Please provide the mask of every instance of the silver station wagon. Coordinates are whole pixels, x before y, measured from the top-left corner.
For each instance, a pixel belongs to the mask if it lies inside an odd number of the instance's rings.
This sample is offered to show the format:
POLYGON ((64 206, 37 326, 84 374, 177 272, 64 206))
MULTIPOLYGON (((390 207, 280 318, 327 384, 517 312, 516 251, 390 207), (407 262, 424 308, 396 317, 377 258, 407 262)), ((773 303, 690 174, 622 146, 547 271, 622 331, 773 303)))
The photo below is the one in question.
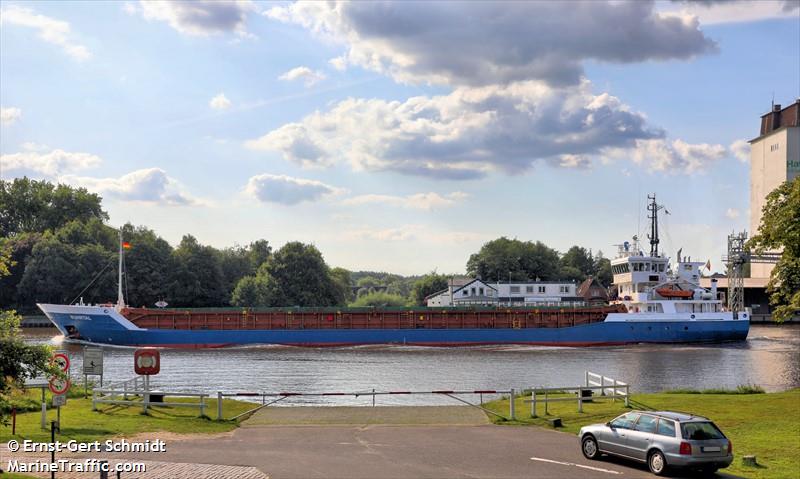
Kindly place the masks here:
POLYGON ((663 475, 670 467, 698 469, 710 474, 730 465, 733 459, 732 443, 712 421, 704 417, 675 412, 659 412, 633 411, 622 415, 605 424, 590 425, 582 428, 579 433, 583 455, 589 459, 596 459, 603 453, 636 460, 647 464, 651 472, 657 475, 663 475))

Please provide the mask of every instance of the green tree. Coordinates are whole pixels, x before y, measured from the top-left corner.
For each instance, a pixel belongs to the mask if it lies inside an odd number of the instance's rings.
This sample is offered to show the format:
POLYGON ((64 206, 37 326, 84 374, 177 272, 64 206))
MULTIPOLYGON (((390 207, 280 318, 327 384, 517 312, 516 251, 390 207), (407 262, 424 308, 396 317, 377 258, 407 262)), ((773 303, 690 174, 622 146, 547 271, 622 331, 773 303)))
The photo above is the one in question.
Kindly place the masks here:
POLYGON ((555 280, 559 278, 560 266, 558 253, 541 242, 523 241, 501 237, 484 244, 478 253, 471 255, 466 265, 467 273, 487 281, 524 280, 538 278, 542 280, 555 280))
POLYGON ((431 294, 432 294, 448 288, 448 278, 443 275, 439 275, 434 271, 415 282, 412 289, 412 298, 415 304, 421 306, 425 306, 425 298, 431 294))
POLYGON ((11 181, 0 180, 0 237, 12 236, 24 232, 43 232, 47 230, 54 230, 74 220, 87 221, 91 219, 108 220, 108 215, 101 207, 101 197, 82 188, 75 188, 65 185, 54 185, 50 182, 31 180, 27 178, 18 178, 11 181))
POLYGON ((24 273, 25 267, 34 247, 42 237, 41 233, 23 233, 10 237, 4 238, 0 238, 0 249, 4 245, 10 249, 10 261, 11 265, 7 276, 0 275, 0 305, 15 306, 19 309, 28 309, 23 306, 17 287, 22 279, 24 273))
POLYGON ((607 287, 613 282, 613 277, 610 259, 604 257, 602 251, 598 251, 594 258, 593 276, 597 279, 600 284, 607 287))
POLYGON ((331 268, 331 276, 340 292, 340 294, 343 299, 343 305, 346 304, 354 298, 354 296, 350 271, 340 267, 331 268))
POLYGON ((355 307, 403 307, 408 305, 408 300, 404 297, 383 292, 373 292, 361 296, 349 305, 355 307))
POLYGON ((298 242, 289 242, 271 256, 260 268, 258 274, 265 276, 268 302, 268 306, 331 306, 344 304, 344 298, 321 254, 315 246, 298 242))
POLYGON ((142 226, 136 227, 127 223, 123 228, 123 240, 131 244, 131 248, 125 251, 124 255, 125 269, 124 288, 127 303, 133 306, 144 306, 151 307, 158 301, 168 299, 171 273, 174 269, 172 254, 174 249, 162 238, 156 235, 154 231, 142 226))
POLYGON ((251 270, 251 274, 253 274, 265 263, 272 253, 272 249, 267 240, 260 239, 251 243, 248 247, 248 255, 250 262, 251 270))
POLYGON ((242 307, 261 307, 269 305, 269 290, 267 286, 266 278, 263 274, 259 276, 246 276, 240 279, 237 284, 232 293, 231 300, 231 305, 242 307))
POLYGON ((591 252, 582 247, 577 246, 573 246, 561 257, 560 262, 562 270, 561 275, 561 279, 568 279, 576 281, 582 281, 594 273, 594 261, 591 252))
POLYGON ((193 307, 207 307, 218 306, 226 304, 230 297, 225 287, 225 280, 217 251, 213 247, 202 245, 192 235, 185 235, 178 247, 173 251, 172 258, 173 269, 169 289, 170 293, 166 301, 176 306, 193 307))
POLYGON ((770 302, 775 308, 772 314, 776 322, 782 322, 790 318, 800 310, 800 176, 789 182, 785 182, 766 196, 766 202, 762 210, 762 218, 758 233, 749 240, 748 245, 756 255, 768 251, 783 250, 780 259, 773 269, 766 289, 770 295, 770 302))
MULTIPOLYGON (((7 425, 9 417, 14 401, 12 396, 14 392, 22 387, 26 379, 32 378, 43 375, 63 375, 57 368, 50 364, 51 351, 47 345, 33 344, 28 344, 20 337, 19 332, 20 317, 12 310, 0 311, 0 423, 7 425)), ((7 276, 12 265, 11 256, 11 248, 7 245, 0 245, 0 278, 7 276)))

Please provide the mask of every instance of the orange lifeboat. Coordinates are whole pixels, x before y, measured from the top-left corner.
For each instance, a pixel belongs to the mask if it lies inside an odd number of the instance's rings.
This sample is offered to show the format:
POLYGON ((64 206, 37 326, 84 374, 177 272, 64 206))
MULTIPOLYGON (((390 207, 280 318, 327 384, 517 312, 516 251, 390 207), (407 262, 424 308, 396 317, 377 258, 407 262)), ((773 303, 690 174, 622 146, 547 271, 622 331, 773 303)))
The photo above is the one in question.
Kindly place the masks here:
POLYGON ((655 290, 657 294, 665 298, 679 298, 686 299, 690 298, 694 295, 693 291, 682 290, 676 287, 662 287, 655 290))

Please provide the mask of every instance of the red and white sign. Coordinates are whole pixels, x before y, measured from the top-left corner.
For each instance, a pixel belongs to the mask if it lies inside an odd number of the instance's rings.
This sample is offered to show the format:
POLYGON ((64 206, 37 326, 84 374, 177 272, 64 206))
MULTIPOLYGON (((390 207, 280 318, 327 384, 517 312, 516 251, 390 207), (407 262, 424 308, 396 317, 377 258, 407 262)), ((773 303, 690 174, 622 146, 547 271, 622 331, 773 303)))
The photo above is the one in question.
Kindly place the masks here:
POLYGON ((70 364, 69 356, 65 353, 59 352, 54 354, 51 360, 53 364, 55 364, 61 371, 66 372, 69 370, 70 364))
POLYGON ((66 393, 70 386, 70 381, 67 379, 52 377, 49 381, 49 388, 52 393, 56 395, 60 395, 66 393))
POLYGON ((134 365, 135 373, 139 375, 155 375, 159 373, 160 369, 160 355, 158 350, 154 349, 137 349, 134 354, 134 365))

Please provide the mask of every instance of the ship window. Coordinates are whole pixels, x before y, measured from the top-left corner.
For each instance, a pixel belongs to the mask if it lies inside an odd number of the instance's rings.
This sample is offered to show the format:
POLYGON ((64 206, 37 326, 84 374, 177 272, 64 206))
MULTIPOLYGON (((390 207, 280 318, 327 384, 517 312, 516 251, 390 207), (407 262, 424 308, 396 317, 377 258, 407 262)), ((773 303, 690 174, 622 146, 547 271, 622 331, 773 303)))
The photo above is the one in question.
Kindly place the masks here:
POLYGON ((533 293, 534 289, 533 286, 526 286, 526 292, 529 293, 533 293))
POLYGON ((520 287, 518 286, 510 286, 510 292, 513 293, 520 293, 520 287))

